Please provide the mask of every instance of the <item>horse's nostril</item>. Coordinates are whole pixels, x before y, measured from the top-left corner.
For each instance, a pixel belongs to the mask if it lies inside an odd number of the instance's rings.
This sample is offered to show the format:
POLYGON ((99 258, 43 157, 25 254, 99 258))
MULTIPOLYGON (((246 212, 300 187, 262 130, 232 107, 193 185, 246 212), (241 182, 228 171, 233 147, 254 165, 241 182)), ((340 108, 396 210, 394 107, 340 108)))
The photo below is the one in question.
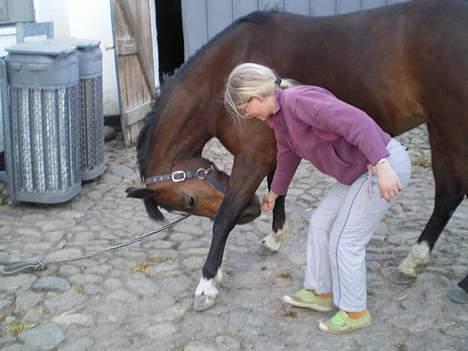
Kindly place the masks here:
POLYGON ((190 208, 194 208, 195 206, 195 201, 194 197, 190 196, 191 195, 186 195, 184 199, 186 207, 190 208))

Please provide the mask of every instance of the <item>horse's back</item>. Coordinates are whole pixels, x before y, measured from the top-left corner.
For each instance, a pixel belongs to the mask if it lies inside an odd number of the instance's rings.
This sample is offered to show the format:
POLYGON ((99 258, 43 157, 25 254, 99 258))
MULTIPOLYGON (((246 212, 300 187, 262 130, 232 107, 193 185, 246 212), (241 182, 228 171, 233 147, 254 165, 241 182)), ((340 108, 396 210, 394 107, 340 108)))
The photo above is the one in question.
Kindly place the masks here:
MULTIPOLYGON (((351 14, 321 18, 296 17, 287 14, 283 22, 296 27, 299 38, 296 50, 308 53, 311 61, 322 61, 310 64, 312 81, 308 82, 327 87, 339 97, 364 109, 376 119, 383 128, 395 135, 428 121, 444 122, 450 125, 459 124, 464 130, 468 130, 467 118, 460 117, 468 110, 468 8, 468 1, 456 0, 428 0, 408 2, 351 14), (455 99, 457 103, 451 109, 446 102, 455 99)), ((308 66, 299 65, 294 75, 301 81, 308 66)))

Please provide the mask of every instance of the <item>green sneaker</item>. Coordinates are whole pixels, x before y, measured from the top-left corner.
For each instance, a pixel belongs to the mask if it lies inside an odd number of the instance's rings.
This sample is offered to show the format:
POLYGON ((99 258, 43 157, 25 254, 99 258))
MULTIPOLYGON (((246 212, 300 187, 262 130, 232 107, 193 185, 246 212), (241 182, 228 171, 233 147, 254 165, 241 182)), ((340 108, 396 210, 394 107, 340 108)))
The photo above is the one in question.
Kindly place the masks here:
POLYGON ((329 320, 323 321, 322 319, 319 323, 320 330, 333 334, 346 334, 365 327, 369 326, 371 323, 371 317, 368 311, 361 318, 357 319, 352 319, 348 316, 346 312, 340 310, 333 316, 329 320))
POLYGON ((317 311, 324 312, 330 311, 333 309, 333 305, 332 298, 327 298, 321 297, 317 295, 312 291, 307 289, 301 289, 292 296, 285 295, 282 299, 285 303, 298 307, 307 308, 317 311))

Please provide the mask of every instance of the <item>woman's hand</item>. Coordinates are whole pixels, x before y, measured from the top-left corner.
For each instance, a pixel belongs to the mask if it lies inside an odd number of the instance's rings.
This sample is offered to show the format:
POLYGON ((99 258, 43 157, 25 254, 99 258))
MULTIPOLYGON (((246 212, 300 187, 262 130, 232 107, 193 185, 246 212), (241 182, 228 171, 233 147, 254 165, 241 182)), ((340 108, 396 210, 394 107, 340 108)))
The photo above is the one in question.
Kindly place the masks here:
POLYGON ((402 186, 399 178, 396 174, 388 161, 375 165, 376 170, 378 178, 378 184, 381 196, 387 201, 389 201, 397 195, 401 190, 402 186))
POLYGON ((274 208, 275 202, 279 195, 271 191, 265 195, 262 201, 261 210, 265 212, 266 211, 270 211, 274 208))

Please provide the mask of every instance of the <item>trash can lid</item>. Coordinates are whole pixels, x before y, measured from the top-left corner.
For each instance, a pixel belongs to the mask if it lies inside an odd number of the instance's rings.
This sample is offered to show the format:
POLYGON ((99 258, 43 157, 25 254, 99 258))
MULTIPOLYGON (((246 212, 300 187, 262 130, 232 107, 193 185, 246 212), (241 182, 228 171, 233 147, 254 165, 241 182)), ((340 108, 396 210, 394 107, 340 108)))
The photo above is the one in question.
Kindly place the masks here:
POLYGON ((59 44, 70 45, 75 47, 80 50, 87 49, 89 49, 99 47, 100 43, 100 41, 94 40, 82 39, 70 37, 71 38, 55 38, 46 40, 46 41, 55 43, 59 44))
POLYGON ((11 54, 43 55, 50 56, 57 56, 68 55, 76 51, 76 46, 70 43, 60 42, 55 42, 51 40, 46 40, 44 41, 38 41, 22 43, 17 45, 5 48, 6 51, 11 54))

